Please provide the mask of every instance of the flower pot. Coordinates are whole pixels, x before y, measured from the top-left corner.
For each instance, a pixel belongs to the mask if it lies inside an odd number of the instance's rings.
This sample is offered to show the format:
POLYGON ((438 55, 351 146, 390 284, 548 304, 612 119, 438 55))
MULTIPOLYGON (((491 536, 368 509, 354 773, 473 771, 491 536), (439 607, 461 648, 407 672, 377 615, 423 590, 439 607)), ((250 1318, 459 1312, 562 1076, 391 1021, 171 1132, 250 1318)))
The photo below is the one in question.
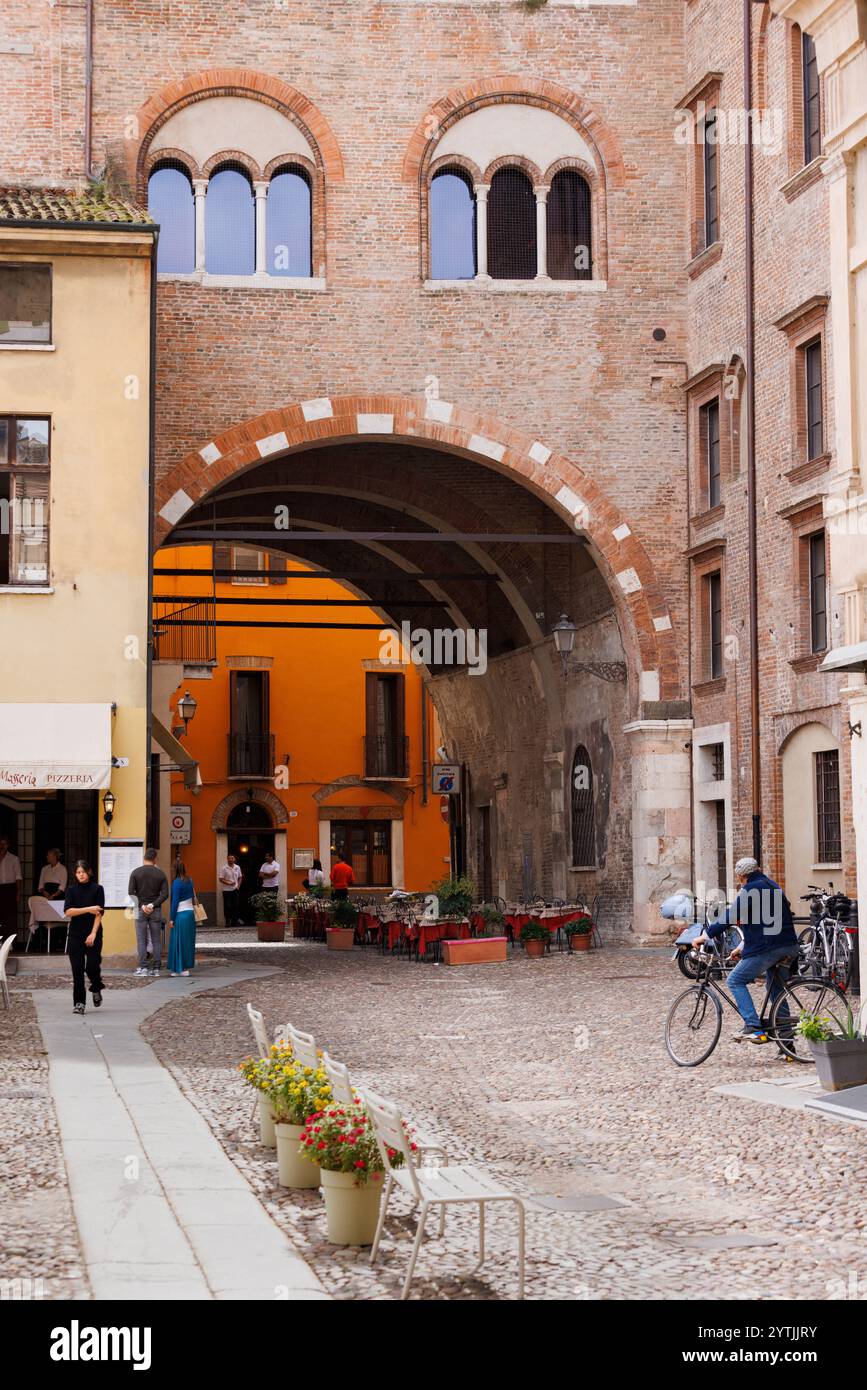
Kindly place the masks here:
POLYGON ((326 939, 328 950, 352 950, 355 936, 355 928, 332 927, 326 929, 326 939))
POLYGON ((582 934, 574 934, 569 937, 570 950, 574 951, 588 951, 591 947, 591 933, 584 933, 582 934))
POLYGON ((281 1185, 292 1188, 307 1189, 317 1188, 320 1184, 320 1169, 300 1153, 300 1142, 304 1127, 292 1124, 276 1122, 275 1126, 279 1179, 281 1185))
POLYGON ((273 1150, 277 1145, 273 1113, 269 1100, 263 1092, 259 1092, 258 1099, 259 1112, 260 1140, 263 1146, 273 1150))
POLYGON ((372 1246, 376 1230, 383 1187, 382 1177, 372 1178, 363 1186, 356 1186, 354 1174, 321 1170, 321 1182, 326 1210, 328 1241, 337 1245, 372 1246))
POLYGON ((491 937, 460 940, 442 940, 442 955, 443 963, 450 966, 475 963, 507 962, 507 937, 491 937))
POLYGON ((257 924, 257 938, 259 942, 265 942, 269 943, 278 942, 283 942, 285 930, 285 922, 277 922, 259 921, 257 924))
POLYGON ((525 950, 528 957, 534 958, 538 958, 542 957, 545 951, 546 945, 545 940, 533 939, 529 939, 524 942, 525 950))
POLYGON ((816 1064, 817 1072, 822 1088, 832 1092, 867 1083, 867 1040, 832 1039, 821 1042, 810 1040, 809 1046, 816 1064))

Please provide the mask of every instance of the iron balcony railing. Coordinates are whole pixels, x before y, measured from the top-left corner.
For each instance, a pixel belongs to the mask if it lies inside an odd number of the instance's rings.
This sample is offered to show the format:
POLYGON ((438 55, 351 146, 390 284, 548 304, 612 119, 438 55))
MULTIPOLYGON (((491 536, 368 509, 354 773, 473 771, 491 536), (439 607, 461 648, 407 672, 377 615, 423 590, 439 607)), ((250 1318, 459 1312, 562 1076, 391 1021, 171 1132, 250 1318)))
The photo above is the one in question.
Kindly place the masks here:
POLYGON ((228 753, 228 777, 272 778, 274 774, 274 735, 270 733, 253 734, 243 733, 229 733, 227 737, 228 753))
POLYGON ((366 735, 363 740, 365 777, 369 779, 382 778, 404 778, 408 776, 408 757, 409 739, 406 735, 394 736, 366 735))
POLYGON ((216 664, 215 601, 207 598, 179 608, 173 599, 154 599, 153 615, 154 661, 173 661, 193 665, 216 664))

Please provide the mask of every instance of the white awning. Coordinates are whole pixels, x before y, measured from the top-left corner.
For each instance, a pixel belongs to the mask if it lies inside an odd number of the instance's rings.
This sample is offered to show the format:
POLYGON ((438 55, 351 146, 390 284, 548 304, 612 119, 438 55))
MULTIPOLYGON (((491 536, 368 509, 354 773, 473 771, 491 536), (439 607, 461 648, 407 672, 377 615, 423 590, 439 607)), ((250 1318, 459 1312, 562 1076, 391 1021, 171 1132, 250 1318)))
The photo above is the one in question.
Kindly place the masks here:
POLYGON ((819 668, 821 672, 867 671, 867 641, 834 649, 827 654, 819 668))
POLYGON ((0 704, 0 790, 82 790, 107 788, 110 783, 112 764, 111 741, 112 717, 110 704, 31 703, 27 704, 0 704))

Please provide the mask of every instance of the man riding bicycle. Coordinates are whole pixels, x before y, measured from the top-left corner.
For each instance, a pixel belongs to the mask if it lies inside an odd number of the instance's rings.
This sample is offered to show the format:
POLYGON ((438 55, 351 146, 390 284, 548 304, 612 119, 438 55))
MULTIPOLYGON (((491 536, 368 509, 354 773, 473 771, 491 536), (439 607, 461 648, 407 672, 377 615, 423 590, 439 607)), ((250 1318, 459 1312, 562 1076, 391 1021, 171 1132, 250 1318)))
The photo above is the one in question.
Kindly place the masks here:
POLYGON ((744 1023, 743 1029, 734 1037, 736 1041, 747 1040, 756 1044, 768 1042, 768 1037, 762 1028, 748 985, 764 972, 770 992, 769 1001, 772 1005, 789 973, 784 967, 774 970, 783 961, 797 955, 798 947, 790 905, 779 885, 762 873, 756 859, 744 856, 734 866, 739 889, 732 906, 691 943, 696 948, 719 935, 730 925, 740 925, 744 935, 744 945, 731 953, 739 962, 729 975, 727 983, 744 1023))

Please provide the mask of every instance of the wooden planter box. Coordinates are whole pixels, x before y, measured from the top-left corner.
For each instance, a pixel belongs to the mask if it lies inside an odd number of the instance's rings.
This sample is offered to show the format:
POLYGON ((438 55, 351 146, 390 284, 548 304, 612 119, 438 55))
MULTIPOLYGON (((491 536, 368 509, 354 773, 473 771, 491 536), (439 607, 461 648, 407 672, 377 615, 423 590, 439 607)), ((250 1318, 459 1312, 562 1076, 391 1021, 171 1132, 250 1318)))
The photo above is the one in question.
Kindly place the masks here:
POLYGON ((285 922, 270 922, 260 921, 256 923, 257 929, 257 938, 259 942, 274 943, 281 943, 284 941, 285 927, 285 922))
POLYGON ((478 963, 503 962, 507 961, 507 938, 504 936, 461 940, 442 940, 442 962, 447 965, 457 965, 478 963))
POLYGON ((344 928, 338 927, 326 928, 326 942, 329 950, 353 950, 355 931, 353 927, 344 928))

